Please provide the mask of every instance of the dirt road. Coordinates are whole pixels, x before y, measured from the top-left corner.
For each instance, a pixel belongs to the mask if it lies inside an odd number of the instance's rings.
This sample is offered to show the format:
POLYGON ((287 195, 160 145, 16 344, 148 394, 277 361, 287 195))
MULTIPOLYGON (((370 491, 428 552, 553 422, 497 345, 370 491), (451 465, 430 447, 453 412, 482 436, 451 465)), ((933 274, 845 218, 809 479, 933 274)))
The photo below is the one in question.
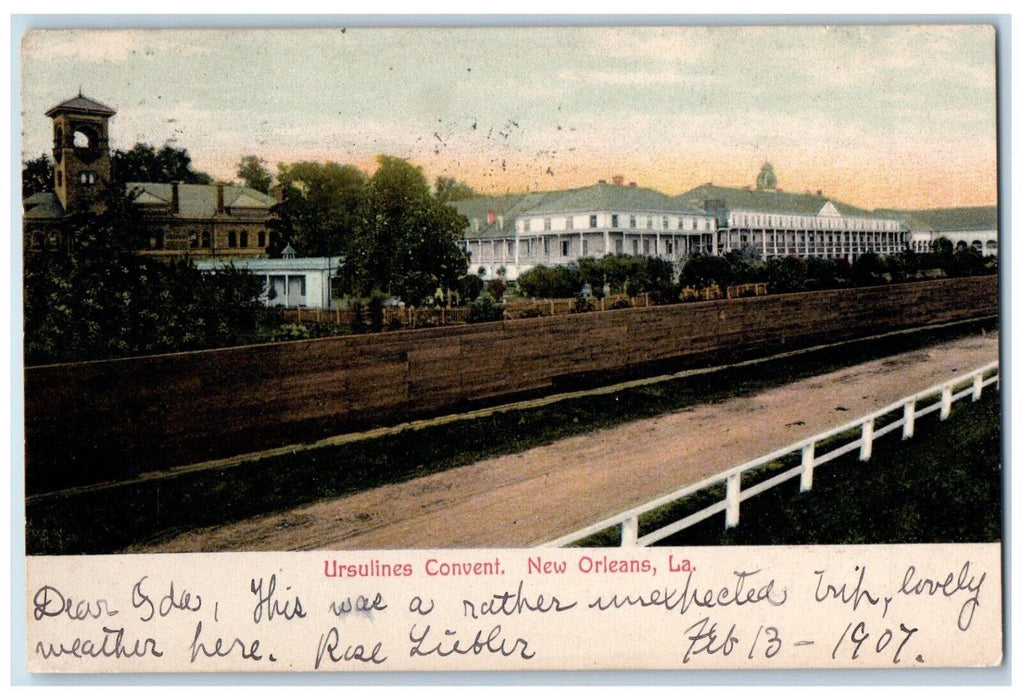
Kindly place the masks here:
POLYGON ((147 551, 264 551, 330 549, 456 547, 520 547, 544 542, 843 422, 998 358, 998 334, 991 333, 862 364, 749 396, 703 406, 560 441, 519 454, 495 458, 425 477, 234 524, 198 530, 152 547, 147 551))

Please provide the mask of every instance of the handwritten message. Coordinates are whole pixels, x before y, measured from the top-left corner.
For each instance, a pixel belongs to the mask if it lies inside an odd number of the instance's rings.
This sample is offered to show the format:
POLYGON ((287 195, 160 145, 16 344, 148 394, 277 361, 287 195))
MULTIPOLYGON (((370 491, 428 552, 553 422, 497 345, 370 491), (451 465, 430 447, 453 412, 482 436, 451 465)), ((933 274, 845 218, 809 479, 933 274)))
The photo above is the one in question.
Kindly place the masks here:
POLYGON ((1000 544, 767 548, 472 550, 159 555, 29 558, 26 594, 28 666, 34 672, 82 672, 438 670, 909 667, 998 665, 1002 654, 1000 544))

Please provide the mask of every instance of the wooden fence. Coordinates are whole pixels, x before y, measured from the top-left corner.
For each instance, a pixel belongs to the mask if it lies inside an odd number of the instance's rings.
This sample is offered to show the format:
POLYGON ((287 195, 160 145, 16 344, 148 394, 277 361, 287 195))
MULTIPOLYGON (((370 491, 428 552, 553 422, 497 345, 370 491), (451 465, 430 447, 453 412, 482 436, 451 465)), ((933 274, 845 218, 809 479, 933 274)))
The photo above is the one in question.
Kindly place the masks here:
POLYGON ((370 428, 579 385, 596 385, 617 379, 621 372, 647 372, 765 354, 904 328, 990 316, 998 312, 997 278, 979 277, 842 290, 757 297, 372 334, 354 335, 109 361, 30 367, 25 372, 26 493, 40 493, 67 487, 129 478, 151 471, 322 438, 348 430, 370 428))
POLYGON ((707 478, 701 481, 542 545, 546 547, 562 547, 616 526, 620 528, 620 546, 629 547, 651 545, 722 512, 725 516, 725 529, 739 525, 740 503, 798 476, 802 493, 812 489, 815 468, 842 455, 859 450, 859 461, 868 461, 873 454, 874 440, 901 428, 903 440, 913 437, 916 419, 939 410, 942 421, 949 417, 953 402, 969 396, 974 403, 980 399, 983 388, 992 384, 1000 389, 998 362, 993 362, 969 373, 903 398, 876 411, 707 478), (682 519, 645 534, 640 534, 639 518, 645 514, 721 484, 725 484, 725 498, 682 519), (741 485, 742 477, 793 454, 802 455, 800 464, 743 490, 741 485), (854 431, 859 437, 844 442, 837 438, 854 431), (921 409, 919 404, 932 397, 938 398, 921 409), (818 455, 817 448, 823 446, 830 447, 829 451, 818 455), (893 415, 900 415, 898 419, 888 421, 893 415))

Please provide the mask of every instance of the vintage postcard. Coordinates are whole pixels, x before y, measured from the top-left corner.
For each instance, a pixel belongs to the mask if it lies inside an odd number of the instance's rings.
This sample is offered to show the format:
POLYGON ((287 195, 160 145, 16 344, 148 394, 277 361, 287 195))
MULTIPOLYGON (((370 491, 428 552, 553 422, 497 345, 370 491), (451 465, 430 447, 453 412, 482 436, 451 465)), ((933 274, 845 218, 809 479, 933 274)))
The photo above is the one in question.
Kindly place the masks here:
POLYGON ((1000 666, 1003 652, 998 157, 998 30, 988 24, 743 26, 712 26, 29 30, 21 39, 21 115, 25 553, 25 665, 30 674, 112 672, 949 668, 1000 666))

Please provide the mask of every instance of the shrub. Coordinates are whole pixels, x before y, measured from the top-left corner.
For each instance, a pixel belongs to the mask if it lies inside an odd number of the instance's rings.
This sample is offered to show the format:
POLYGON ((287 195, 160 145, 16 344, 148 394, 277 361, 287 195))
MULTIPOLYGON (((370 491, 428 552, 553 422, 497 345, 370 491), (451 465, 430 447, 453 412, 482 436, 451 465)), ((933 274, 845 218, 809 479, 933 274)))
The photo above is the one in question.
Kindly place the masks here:
POLYGON ((470 309, 467 321, 469 323, 477 323, 497 321, 502 320, 504 311, 503 305, 499 303, 489 294, 484 292, 470 305, 470 309))

